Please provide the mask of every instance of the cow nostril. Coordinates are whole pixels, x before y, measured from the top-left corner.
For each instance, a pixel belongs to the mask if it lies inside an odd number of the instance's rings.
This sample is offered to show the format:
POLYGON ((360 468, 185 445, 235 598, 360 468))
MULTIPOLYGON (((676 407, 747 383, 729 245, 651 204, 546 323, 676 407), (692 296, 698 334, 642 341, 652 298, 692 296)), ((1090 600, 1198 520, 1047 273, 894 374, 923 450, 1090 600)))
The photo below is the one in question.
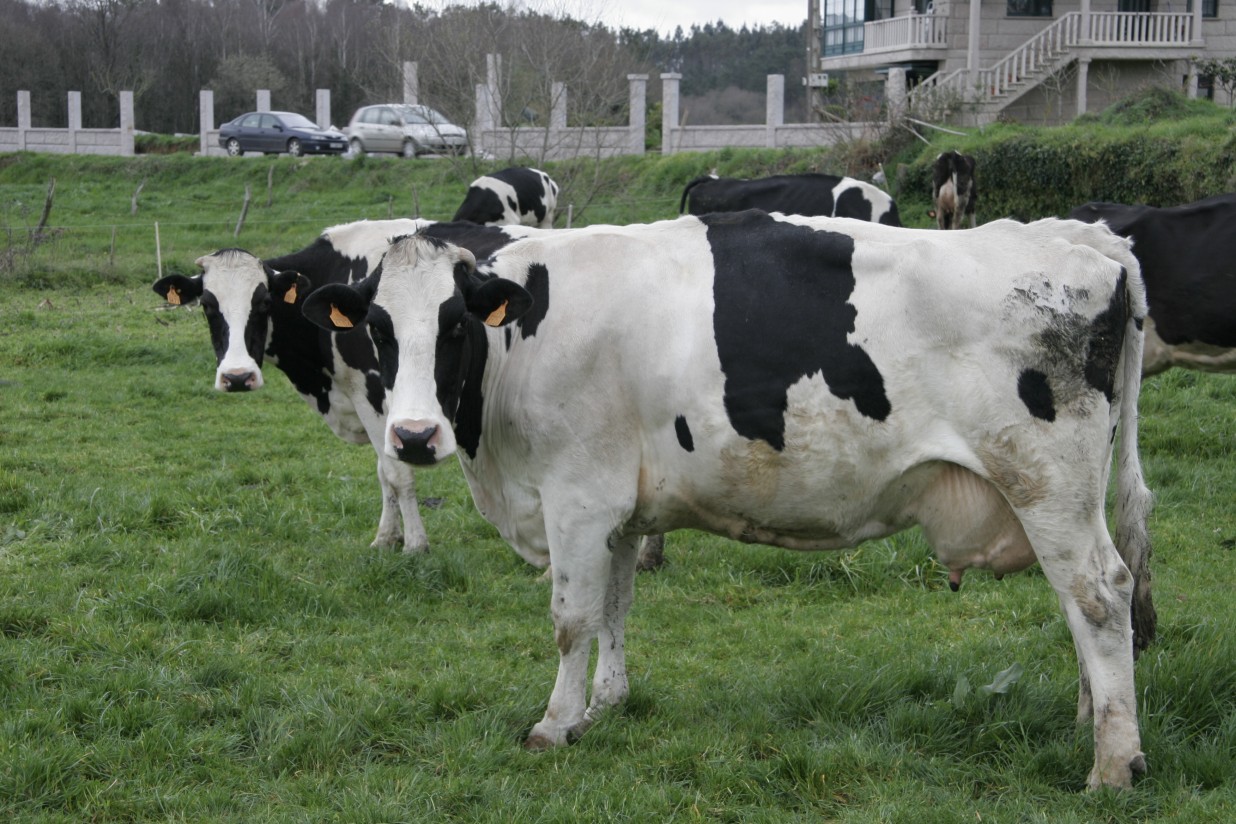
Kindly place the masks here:
POLYGON ((390 442, 400 460, 414 464, 431 465, 438 461, 438 450, 441 438, 439 426, 428 421, 412 421, 408 420, 392 424, 390 430, 390 442))
POLYGON ((231 392, 238 391, 247 391, 253 388, 255 381, 255 374, 251 371, 237 373, 224 373, 223 378, 225 391, 231 392))

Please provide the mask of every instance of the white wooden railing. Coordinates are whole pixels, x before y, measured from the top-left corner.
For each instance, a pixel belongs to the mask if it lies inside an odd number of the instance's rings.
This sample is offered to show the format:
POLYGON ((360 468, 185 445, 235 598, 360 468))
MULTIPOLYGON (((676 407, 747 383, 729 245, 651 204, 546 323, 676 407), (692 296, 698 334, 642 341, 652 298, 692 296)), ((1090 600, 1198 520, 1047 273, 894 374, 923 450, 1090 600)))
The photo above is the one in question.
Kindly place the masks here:
POLYGON ((942 47, 946 45, 947 27, 947 18, 942 15, 912 13, 908 15, 864 23, 863 53, 869 53, 897 49, 931 47, 942 47))
POLYGON ((977 93, 977 103, 996 98, 1030 80, 1050 74, 1061 63, 1071 59, 1071 51, 1080 44, 1099 46, 1183 46, 1191 43, 1193 14, 1187 13, 1091 12, 1085 20, 1081 12, 1068 12, 992 66, 978 69, 972 78, 965 68, 946 73, 938 72, 925 80, 911 92, 912 104, 939 95, 971 100, 970 89, 977 93))

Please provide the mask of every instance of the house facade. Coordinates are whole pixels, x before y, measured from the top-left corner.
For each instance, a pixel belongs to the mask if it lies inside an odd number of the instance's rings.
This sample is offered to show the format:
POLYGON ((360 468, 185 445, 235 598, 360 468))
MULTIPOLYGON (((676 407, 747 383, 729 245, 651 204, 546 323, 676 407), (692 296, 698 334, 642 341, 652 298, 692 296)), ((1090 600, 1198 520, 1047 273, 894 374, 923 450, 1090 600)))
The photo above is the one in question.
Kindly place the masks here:
POLYGON ((811 22, 818 27, 819 71, 906 84, 906 89, 889 88, 888 100, 907 99, 911 112, 924 119, 978 125, 1001 118, 1046 125, 1064 123, 1085 112, 1098 110, 1140 88, 1151 85, 1179 88, 1194 96, 1224 95, 1196 73, 1195 59, 1236 57, 1236 2, 1232 0, 812 0, 820 5, 811 22))

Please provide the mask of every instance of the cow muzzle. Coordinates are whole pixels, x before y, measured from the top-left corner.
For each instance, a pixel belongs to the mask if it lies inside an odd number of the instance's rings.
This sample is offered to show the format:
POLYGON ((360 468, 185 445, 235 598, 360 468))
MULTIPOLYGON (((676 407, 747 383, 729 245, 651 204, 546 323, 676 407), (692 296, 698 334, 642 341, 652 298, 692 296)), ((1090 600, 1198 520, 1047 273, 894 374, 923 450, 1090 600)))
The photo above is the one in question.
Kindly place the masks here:
POLYGON ((232 370, 218 374, 215 388, 225 392, 242 392, 260 388, 262 384, 261 372, 252 370, 232 370))
POLYGON ((396 457, 403 462, 419 465, 433 465, 439 461, 439 452, 442 445, 442 437, 441 428, 435 423, 424 420, 401 420, 392 423, 389 429, 389 444, 393 449, 396 457))

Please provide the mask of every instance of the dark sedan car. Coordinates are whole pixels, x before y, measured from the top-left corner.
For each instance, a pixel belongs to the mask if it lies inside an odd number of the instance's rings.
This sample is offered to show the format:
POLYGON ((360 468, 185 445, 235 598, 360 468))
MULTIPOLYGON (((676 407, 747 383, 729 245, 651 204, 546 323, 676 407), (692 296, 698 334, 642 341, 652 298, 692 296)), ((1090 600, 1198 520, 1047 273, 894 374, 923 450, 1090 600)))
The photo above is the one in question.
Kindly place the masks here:
POLYGON ((230 156, 240 156, 249 151, 271 154, 287 153, 293 156, 308 154, 343 154, 347 149, 347 138, 335 129, 323 129, 302 115, 289 112, 254 112, 242 115, 221 126, 219 130, 219 143, 230 156))

